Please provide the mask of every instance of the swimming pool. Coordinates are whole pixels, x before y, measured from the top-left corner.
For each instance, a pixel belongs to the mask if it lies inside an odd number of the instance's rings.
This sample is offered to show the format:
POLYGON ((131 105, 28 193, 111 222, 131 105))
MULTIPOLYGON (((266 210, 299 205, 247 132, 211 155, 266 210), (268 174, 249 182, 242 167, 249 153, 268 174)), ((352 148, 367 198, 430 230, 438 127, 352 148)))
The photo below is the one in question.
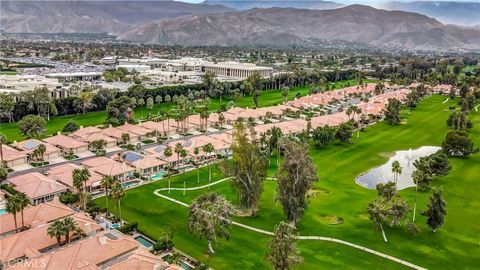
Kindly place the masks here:
POLYGON ((134 239, 139 242, 144 246, 148 248, 152 247, 155 244, 143 236, 141 235, 138 236, 134 238, 134 239))
POLYGON ((130 187, 138 184, 142 182, 139 180, 132 180, 134 181, 125 182, 121 184, 123 188, 128 188, 130 187))
POLYGON ((151 177, 150 175, 151 180, 158 180, 163 178, 163 177, 166 173, 166 171, 160 171, 156 173, 151 175, 151 177))
POLYGON ((4 209, 0 209, 0 215, 8 214, 6 213, 8 212, 4 209))

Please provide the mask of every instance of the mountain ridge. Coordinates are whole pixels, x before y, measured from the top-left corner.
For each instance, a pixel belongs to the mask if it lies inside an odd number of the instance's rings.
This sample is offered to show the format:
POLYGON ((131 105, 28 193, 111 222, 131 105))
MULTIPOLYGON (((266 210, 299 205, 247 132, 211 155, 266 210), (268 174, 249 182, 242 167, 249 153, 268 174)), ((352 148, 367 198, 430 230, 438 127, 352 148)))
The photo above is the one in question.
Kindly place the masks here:
POLYGON ((244 45, 302 45, 305 40, 315 39, 332 41, 336 40, 360 43, 375 46, 405 47, 411 49, 423 49, 429 46, 440 49, 457 48, 474 49, 480 46, 474 42, 479 41, 480 31, 453 26, 449 27, 432 18, 419 14, 401 11, 389 11, 361 5, 351 5, 345 7, 329 10, 309 10, 289 8, 275 8, 261 9, 257 8, 245 11, 190 16, 186 18, 167 19, 148 23, 143 25, 119 32, 119 37, 126 40, 167 45, 179 44, 188 45, 221 45, 225 46, 244 45), (472 41, 465 40, 465 34, 472 35, 472 41), (428 34, 428 38, 423 38, 422 35, 428 34))

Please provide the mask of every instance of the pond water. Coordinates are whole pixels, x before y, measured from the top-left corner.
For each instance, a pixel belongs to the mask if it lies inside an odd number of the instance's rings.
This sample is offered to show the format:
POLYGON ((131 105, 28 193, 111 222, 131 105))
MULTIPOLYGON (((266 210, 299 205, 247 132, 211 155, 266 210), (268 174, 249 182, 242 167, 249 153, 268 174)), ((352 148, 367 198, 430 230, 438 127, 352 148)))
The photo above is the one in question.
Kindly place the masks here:
POLYGON ((419 159, 421 157, 428 156, 440 150, 440 147, 432 146, 423 146, 414 150, 413 149, 397 151, 388 161, 388 162, 378 167, 372 169, 356 178, 356 183, 368 189, 375 189, 378 183, 385 183, 390 181, 394 182, 394 175, 392 172, 392 164, 394 161, 398 161, 402 168, 402 172, 399 176, 397 184, 397 188, 398 190, 416 186, 411 176, 415 168, 413 164, 415 160, 419 159))

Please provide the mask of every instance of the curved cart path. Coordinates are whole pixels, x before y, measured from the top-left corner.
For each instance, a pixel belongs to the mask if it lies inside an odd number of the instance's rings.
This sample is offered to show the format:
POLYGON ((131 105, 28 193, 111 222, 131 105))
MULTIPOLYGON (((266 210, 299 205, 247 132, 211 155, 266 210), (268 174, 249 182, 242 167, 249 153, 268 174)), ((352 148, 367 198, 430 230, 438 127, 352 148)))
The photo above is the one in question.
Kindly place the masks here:
MULTIPOLYGON (((361 250, 368 253, 379 256, 417 270, 428 270, 425 268, 395 257, 386 254, 381 252, 376 251, 372 249, 362 246, 346 241, 335 238, 330 237, 314 236, 298 236, 297 239, 302 240, 309 240, 324 241, 336 243, 344 245, 361 250)), ((232 179, 232 177, 228 177, 202 186, 187 188, 171 188, 169 190, 188 191, 197 190, 209 187, 226 181, 232 179)), ((273 232, 264 230, 234 221, 232 221, 232 224, 245 229, 266 235, 271 236, 273 235, 273 232)), ((169 188, 162 188, 154 191, 153 193, 157 196, 177 204, 185 207, 189 207, 188 204, 172 198, 167 196, 160 193, 162 191, 168 191, 169 188)), ((273 179, 272 177, 267 179, 273 179)))

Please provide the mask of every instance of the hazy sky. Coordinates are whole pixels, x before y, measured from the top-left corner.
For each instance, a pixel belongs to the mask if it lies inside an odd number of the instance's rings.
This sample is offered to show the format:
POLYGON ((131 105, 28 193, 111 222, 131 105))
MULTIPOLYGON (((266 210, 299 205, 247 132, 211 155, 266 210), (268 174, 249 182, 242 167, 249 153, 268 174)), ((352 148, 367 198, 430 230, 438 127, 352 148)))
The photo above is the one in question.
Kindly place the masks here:
MULTIPOLYGON (((391 1, 412 2, 416 0, 409 1, 401 0, 326 0, 340 3, 351 4, 367 4, 380 3, 390 1, 391 1)), ((480 0, 434 0, 436 1, 440 1, 449 2, 449 1, 454 2, 480 2, 480 0)), ((179 1, 193 3, 197 3, 205 1, 203 0, 176 0, 179 1)), ((220 1, 218 2, 225 1, 243 1, 241 0, 213 0, 216 1, 220 1)), ((316 1, 314 0, 298 0, 301 1, 316 1)), ((255 0, 258 1, 263 1, 267 2, 269 0, 255 0)), ((287 1, 296 1, 294 0, 284 0, 287 1)), ((248 1, 253 1, 251 0, 245 0, 248 1)), ((279 1, 277 0, 272 0, 275 1, 279 1)))

